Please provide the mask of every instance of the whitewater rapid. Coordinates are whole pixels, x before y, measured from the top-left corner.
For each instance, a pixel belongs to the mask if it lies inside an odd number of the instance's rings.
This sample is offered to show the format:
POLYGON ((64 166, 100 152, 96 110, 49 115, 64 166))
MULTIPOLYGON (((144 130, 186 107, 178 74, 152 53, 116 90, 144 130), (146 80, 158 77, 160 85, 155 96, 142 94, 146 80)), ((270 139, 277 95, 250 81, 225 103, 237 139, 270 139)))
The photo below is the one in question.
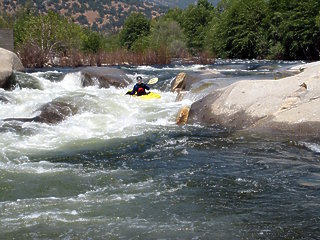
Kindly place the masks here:
MULTIPOLYGON (((21 135, 15 131, 1 132, 0 143, 2 157, 6 158, 7 155, 20 157, 24 155, 32 154, 43 151, 57 151, 67 148, 68 150, 79 149, 79 144, 91 141, 93 145, 109 139, 122 138, 141 135, 147 132, 153 131, 164 126, 174 126, 176 114, 181 106, 191 104, 191 100, 187 99, 181 102, 175 102, 176 94, 169 92, 162 92, 156 89, 151 90, 162 95, 161 99, 147 100, 143 100, 126 95, 125 94, 128 89, 132 89, 133 83, 125 89, 112 87, 108 89, 100 88, 96 86, 81 88, 81 76, 79 72, 66 74, 61 82, 46 80, 46 76, 53 74, 59 74, 58 71, 44 73, 38 72, 30 74, 33 77, 38 79, 43 89, 17 89, 5 95, 12 101, 1 106, 0 119, 11 118, 20 118, 33 117, 38 114, 35 110, 42 105, 55 99, 59 99, 73 104, 79 108, 78 113, 68 118, 59 124, 53 125, 29 122, 16 124, 20 125, 21 135)), ((136 75, 130 75, 132 79, 136 75)))

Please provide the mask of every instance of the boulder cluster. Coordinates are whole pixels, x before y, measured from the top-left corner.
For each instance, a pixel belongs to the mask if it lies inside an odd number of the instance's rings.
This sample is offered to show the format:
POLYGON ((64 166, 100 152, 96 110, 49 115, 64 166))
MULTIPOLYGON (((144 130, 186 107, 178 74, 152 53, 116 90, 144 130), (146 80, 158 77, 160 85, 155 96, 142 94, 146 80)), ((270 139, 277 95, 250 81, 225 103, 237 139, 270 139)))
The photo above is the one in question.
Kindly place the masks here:
MULTIPOLYGON (((23 81, 15 79, 19 76, 23 75, 24 68, 18 56, 12 52, 0 48, 0 88, 7 90, 14 88, 16 84, 21 87, 35 88, 41 90, 41 84, 31 76, 28 75, 23 81)), ((13 121, 24 122, 37 122, 49 124, 57 124, 69 117, 75 115, 78 111, 78 106, 66 100, 60 99, 55 99, 43 105, 35 111, 39 114, 35 117, 25 118, 13 118, 1 119, 5 122, 13 121)), ((81 82, 83 87, 96 85, 102 88, 108 88, 112 86, 117 87, 126 87, 132 80, 125 75, 124 72, 119 69, 104 67, 86 67, 79 70, 81 75, 81 82)), ((4 103, 8 103, 11 101, 5 97, 0 95, 0 102, 4 103)))
MULTIPOLYGON (((203 98, 195 102, 190 106, 186 106, 178 113, 177 120, 177 124, 189 124, 198 123, 208 125, 218 125, 231 130, 247 130, 256 132, 271 133, 282 133, 293 134, 301 136, 320 136, 320 62, 315 62, 294 67, 291 71, 297 71, 296 75, 277 80, 246 80, 236 82, 226 87, 214 90, 203 98)), ((182 74, 179 74, 173 84, 173 91, 177 91, 176 86, 187 86, 188 77, 181 78, 182 74)))

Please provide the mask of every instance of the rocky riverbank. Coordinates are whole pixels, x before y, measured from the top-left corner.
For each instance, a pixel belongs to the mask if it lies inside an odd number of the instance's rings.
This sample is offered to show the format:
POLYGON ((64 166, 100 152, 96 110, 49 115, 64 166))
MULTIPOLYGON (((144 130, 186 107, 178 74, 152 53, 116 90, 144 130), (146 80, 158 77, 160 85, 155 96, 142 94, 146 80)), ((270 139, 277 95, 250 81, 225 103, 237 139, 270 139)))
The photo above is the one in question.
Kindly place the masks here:
POLYGON ((283 132, 291 134, 319 136, 320 134, 320 62, 315 62, 298 66, 291 70, 299 73, 293 76, 277 80, 256 80, 240 81, 223 88, 214 91, 202 99, 193 103, 188 112, 185 108, 178 116, 178 123, 199 123, 209 125, 217 125, 234 130, 242 130, 244 129, 257 132, 270 132, 274 133, 283 132), (188 117, 186 122, 184 114, 187 112, 188 117))
MULTIPOLYGON (((181 100, 188 92, 205 95, 202 99, 196 101, 190 106, 186 106, 178 113, 177 124, 189 124, 198 123, 212 126, 216 125, 227 128, 231 130, 245 130, 257 132, 264 132, 292 134, 306 136, 320 136, 320 62, 306 64, 297 66, 290 70, 296 74, 292 76, 276 80, 254 80, 250 79, 235 82, 225 87, 219 87, 209 88, 216 84, 216 79, 222 76, 219 71, 205 71, 202 73, 187 74, 183 73, 178 74, 174 82, 172 82, 172 90, 178 92, 177 100, 181 100), (202 83, 203 78, 213 80, 202 83)), ((122 88, 127 86, 131 81, 124 72, 118 69, 108 68, 99 68, 84 68, 80 70, 82 82, 83 86, 98 85, 101 87, 106 88, 113 86, 122 88)), ((9 86, 17 71, 25 71, 17 55, 4 49, 0 49, 0 87, 5 89, 9 86)), ((10 101, 4 96, 0 96, 0 101, 5 102, 10 101)))

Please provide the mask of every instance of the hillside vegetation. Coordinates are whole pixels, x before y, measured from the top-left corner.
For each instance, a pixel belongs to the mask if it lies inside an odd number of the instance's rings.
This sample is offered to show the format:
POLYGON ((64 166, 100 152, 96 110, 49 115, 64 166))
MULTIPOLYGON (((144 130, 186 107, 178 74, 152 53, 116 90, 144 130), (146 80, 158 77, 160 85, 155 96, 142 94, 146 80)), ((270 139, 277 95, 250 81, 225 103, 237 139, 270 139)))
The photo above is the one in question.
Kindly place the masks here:
MULTIPOLYGON (((182 9, 186 8, 190 5, 192 4, 196 4, 198 2, 195 0, 149 0, 151 1, 158 4, 170 7, 171 8, 182 8, 182 9)), ((209 2, 216 6, 217 4, 220 0, 210 0, 209 2)))
POLYGON ((193 60, 203 64, 210 63, 215 57, 226 58, 300 60, 319 60, 320 52, 320 0, 221 0, 216 7, 207 0, 198 0, 196 5, 190 5, 185 9, 172 8, 161 16, 154 18, 138 11, 130 13, 125 19, 123 25, 119 26, 120 31, 111 34, 106 31, 95 32, 81 24, 77 24, 74 19, 53 11, 42 14, 27 5, 15 15, 9 15, 5 12, 0 18, 0 26, 14 28, 16 50, 26 66, 63 65, 79 66, 84 65, 117 64, 169 64, 172 58, 181 58, 187 61, 193 60))
POLYGON ((39 14, 43 14, 51 10, 65 17, 71 18, 75 22, 95 30, 114 32, 119 30, 123 24, 125 19, 133 12, 142 12, 147 18, 155 18, 165 13, 168 9, 167 7, 154 3, 150 1, 140 0, 112 1, 78 0, 66 0, 64 1, 58 0, 36 1, 24 0, 4 0, 0 2, 0 8, 7 13, 17 13, 21 7, 28 5, 28 7, 33 9, 33 11, 39 14))

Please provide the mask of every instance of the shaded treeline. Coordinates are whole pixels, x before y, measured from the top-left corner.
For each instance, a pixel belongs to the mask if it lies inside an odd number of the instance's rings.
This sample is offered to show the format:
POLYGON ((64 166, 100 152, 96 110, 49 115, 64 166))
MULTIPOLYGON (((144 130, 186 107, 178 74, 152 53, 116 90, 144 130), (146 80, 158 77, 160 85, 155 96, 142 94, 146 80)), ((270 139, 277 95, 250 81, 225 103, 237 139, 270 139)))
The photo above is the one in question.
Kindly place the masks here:
POLYGON ((169 64, 172 58, 179 58, 200 63, 210 63, 215 57, 230 58, 257 58, 295 60, 319 60, 320 48, 320 2, 316 0, 223 0, 215 7, 206 0, 199 0, 196 5, 191 5, 185 9, 171 9, 164 15, 156 19, 150 20, 140 13, 132 13, 126 20, 119 33, 111 35, 100 33, 84 28, 61 16, 51 11, 42 15, 35 14, 31 7, 26 6, 14 15, 2 13, 0 17, 0 27, 13 27, 15 34, 15 48, 26 67, 39 67, 50 65, 71 66, 113 64, 169 64))

